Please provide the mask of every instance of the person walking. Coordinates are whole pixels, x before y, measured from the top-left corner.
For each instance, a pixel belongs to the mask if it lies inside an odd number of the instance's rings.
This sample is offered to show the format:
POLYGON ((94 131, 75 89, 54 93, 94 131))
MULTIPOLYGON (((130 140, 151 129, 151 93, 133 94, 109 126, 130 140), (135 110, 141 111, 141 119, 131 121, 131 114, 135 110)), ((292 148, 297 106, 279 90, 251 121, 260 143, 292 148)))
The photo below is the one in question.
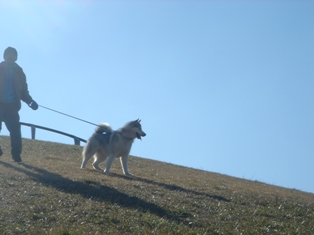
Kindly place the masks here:
MULTIPOLYGON (((0 131, 2 122, 4 122, 10 134, 12 159, 16 162, 21 162, 22 143, 21 130, 19 111, 21 108, 21 101, 25 102, 31 108, 34 110, 38 110, 38 105, 33 99, 29 93, 27 84, 26 77, 21 67, 16 63, 18 56, 17 50, 13 47, 9 47, 4 50, 3 58, 5 59, 0 64, 0 131)), ((0 157, 3 153, 0 146, 0 157)))

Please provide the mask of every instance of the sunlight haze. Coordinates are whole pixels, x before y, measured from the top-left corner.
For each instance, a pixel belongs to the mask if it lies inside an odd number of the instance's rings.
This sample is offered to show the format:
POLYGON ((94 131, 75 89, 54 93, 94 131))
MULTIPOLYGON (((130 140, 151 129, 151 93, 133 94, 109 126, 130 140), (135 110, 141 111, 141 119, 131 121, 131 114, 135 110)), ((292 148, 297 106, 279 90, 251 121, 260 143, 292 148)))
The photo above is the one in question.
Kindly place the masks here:
MULTIPOLYGON (((131 151, 131 155, 233 176, 313 193, 314 163, 314 5, 313 1, 88 1, 0 1, 1 53, 10 45, 18 50, 18 63, 26 74, 30 93, 38 104, 95 123, 108 122, 115 130, 129 121, 141 118, 143 130, 148 134, 141 141, 135 140, 131 151)), ((55 129, 88 139, 94 130, 94 126, 42 108, 34 112, 24 102, 20 113, 21 121, 55 129)), ((41 140, 73 144, 73 139, 37 129, 36 138, 41 140)), ((31 138, 30 127, 22 127, 22 138, 31 138)), ((0 135, 9 135, 4 125, 0 135)))

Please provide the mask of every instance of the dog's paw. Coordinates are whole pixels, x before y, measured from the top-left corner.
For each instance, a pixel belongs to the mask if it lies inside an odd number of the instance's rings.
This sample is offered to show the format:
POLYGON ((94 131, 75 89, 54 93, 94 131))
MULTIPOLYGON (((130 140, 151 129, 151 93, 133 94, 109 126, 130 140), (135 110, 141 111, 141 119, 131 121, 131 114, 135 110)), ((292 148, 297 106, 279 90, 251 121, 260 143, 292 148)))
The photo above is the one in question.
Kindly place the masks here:
POLYGON ((124 174, 127 176, 132 176, 134 175, 128 172, 124 174))

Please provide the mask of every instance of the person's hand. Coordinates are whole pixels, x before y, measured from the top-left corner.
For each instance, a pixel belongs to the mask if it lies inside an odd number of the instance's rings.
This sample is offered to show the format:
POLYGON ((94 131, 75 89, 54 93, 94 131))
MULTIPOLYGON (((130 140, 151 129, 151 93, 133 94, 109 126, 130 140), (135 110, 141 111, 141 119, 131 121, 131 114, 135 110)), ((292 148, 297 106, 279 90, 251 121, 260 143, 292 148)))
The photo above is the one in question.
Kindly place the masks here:
POLYGON ((33 110, 37 110, 38 108, 38 103, 37 105, 36 101, 33 100, 29 105, 29 108, 30 106, 33 110))

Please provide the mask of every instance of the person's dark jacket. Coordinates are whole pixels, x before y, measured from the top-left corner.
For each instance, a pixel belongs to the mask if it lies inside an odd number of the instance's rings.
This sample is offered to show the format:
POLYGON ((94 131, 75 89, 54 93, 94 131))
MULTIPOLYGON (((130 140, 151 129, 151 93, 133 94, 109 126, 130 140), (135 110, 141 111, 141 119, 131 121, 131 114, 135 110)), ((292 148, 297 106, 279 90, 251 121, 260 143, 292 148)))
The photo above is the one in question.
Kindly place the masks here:
MULTIPOLYGON (((27 84, 26 77, 21 67, 16 64, 14 74, 14 79, 15 97, 17 101, 16 103, 19 111, 21 107, 21 101, 22 101, 29 105, 33 100, 29 93, 27 84)), ((1 62, 0 65, 0 100, 3 95, 5 87, 5 70, 4 63, 6 62, 1 62)))

